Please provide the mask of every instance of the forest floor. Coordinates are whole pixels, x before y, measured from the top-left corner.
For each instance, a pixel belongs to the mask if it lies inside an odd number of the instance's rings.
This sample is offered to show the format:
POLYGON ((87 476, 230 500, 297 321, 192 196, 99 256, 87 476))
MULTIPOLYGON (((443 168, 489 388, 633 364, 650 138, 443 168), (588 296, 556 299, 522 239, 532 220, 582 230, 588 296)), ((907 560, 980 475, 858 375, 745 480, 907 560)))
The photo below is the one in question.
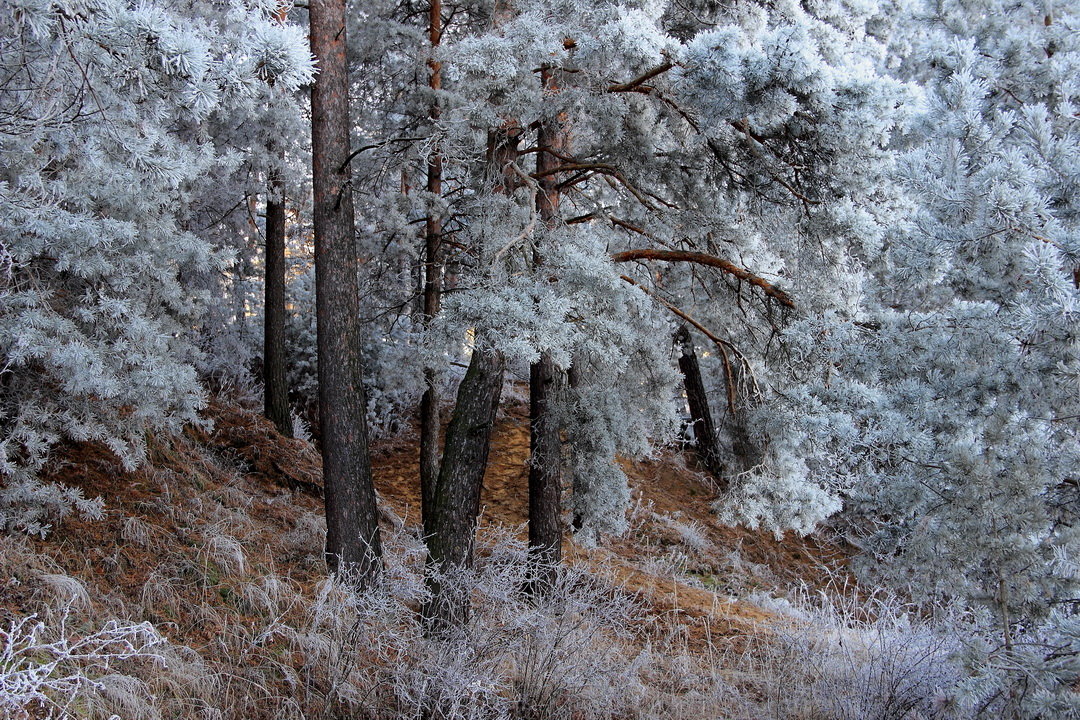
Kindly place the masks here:
MULTIPOLYGON (((785 594, 793 590, 854 589, 855 582, 847 567, 852 550, 827 529, 803 538, 790 531, 779 538, 767 531, 720 525, 711 507, 716 491, 710 477, 687 466, 694 459, 676 451, 669 451, 654 459, 621 462, 632 489, 631 529, 621 538, 609 538, 598 547, 581 546, 571 535, 564 542, 564 555, 572 565, 601 564, 614 571, 619 582, 646 604, 654 615, 683 626, 693 644, 703 648, 716 638, 754 632, 774 618, 755 604, 732 599, 759 592, 785 594)), ((502 408, 493 437, 492 448, 481 497, 481 532, 490 527, 513 528, 522 539, 527 538, 529 433, 528 406, 519 401, 502 408)), ((377 489, 384 502, 409 523, 419 523, 418 446, 407 439, 375 447, 374 462, 377 489)))
MULTIPOLYGON (((280 598, 317 598, 324 578, 319 455, 309 442, 281 437, 257 412, 217 398, 207 412, 213 428, 191 428, 181 437, 150 437, 149 463, 127 472, 105 448, 94 444, 70 445, 52 465, 45 479, 81 489, 87 497, 103 497, 106 508, 104 520, 65 519, 45 538, 0 534, 0 626, 28 614, 81 613, 85 624, 116 616, 150 622, 190 651, 186 657, 213 667, 218 675, 242 675, 242 657, 253 643, 273 641, 273 627, 287 625, 298 604, 280 598)), ((803 538, 719 525, 710 507, 715 491, 706 477, 690 468, 682 453, 671 451, 654 459, 624 463, 634 494, 628 534, 588 548, 568 537, 563 550, 570 565, 605 573, 618 591, 634 598, 654 629, 639 642, 649 646, 659 632, 678 634, 690 656, 712 653, 721 645, 736 647, 786 621, 759 599, 826 590, 849 592, 855 586, 847 568, 850 550, 825 532, 803 538)), ((482 498, 481 537, 503 533, 524 537, 527 507, 528 410, 519 403, 506 406, 500 414, 482 498)), ((373 461, 386 532, 415 529, 420 521, 416 442, 403 437, 374 446, 373 461)), ((306 661, 296 644, 285 644, 272 655, 275 672, 282 674, 277 693, 288 695, 292 674, 301 674, 306 661)), ((283 715, 258 710, 260 700, 248 698, 250 717, 283 715)))

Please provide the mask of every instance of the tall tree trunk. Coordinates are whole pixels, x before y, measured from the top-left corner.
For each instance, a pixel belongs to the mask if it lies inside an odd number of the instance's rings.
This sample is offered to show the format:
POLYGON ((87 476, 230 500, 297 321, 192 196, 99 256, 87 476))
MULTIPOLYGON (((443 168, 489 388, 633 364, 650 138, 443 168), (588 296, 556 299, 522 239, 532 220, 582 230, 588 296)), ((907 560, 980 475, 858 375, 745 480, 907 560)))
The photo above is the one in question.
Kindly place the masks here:
POLYGON ((311 95, 317 331, 320 423, 327 523, 326 561, 332 572, 342 573, 361 586, 371 582, 380 570, 381 548, 375 490, 372 480, 365 415, 366 405, 360 356, 359 301, 353 205, 348 166, 350 129, 344 0, 310 0, 310 45, 320 67, 311 95))
POLYGON ((683 375, 686 394, 690 411, 692 427, 695 439, 695 448, 700 464, 720 483, 726 483, 726 478, 719 448, 719 442, 714 421, 709 405, 693 340, 687 327, 683 325, 676 331, 675 338, 680 347, 679 365, 683 375))
MULTIPOLYGON (((285 296, 286 274, 285 242, 286 238, 284 184, 278 169, 273 169, 269 172, 266 211, 265 247, 263 380, 264 388, 264 415, 274 423, 280 433, 292 438, 292 425, 289 406, 288 389, 285 367, 285 296)), ((276 149, 271 142, 267 151, 278 160, 284 157, 284 149, 276 149)))
POLYGON ((491 436, 501 396, 505 363, 501 354, 477 347, 473 352, 466 374, 459 386, 455 409, 446 433, 445 450, 440 469, 424 519, 424 528, 430 563, 435 571, 427 576, 433 598, 424 609, 424 616, 435 629, 465 624, 469 615, 469 592, 453 582, 455 573, 472 566, 475 535, 483 477, 487 466, 491 436))
MULTIPOLYGON (((439 406, 440 402, 436 385, 436 372, 434 368, 424 367, 425 391, 421 399, 420 412, 420 472, 422 517, 426 517, 439 471, 439 437, 440 427, 439 406)), ((442 219, 431 209, 425 224, 423 300, 424 325, 428 327, 439 310, 441 298, 441 266, 440 251, 442 228, 442 219)), ((426 189, 431 196, 429 203, 441 195, 443 163, 437 147, 428 160, 426 189)), ((429 9, 429 38, 432 51, 440 45, 442 30, 442 0, 432 0, 429 9)), ((433 58, 428 63, 430 70, 429 86, 435 94, 442 86, 441 63, 433 58)), ((440 102, 436 96, 429 111, 429 118, 434 126, 441 114, 440 102)))
POLYGON ((546 351, 530 368, 530 446, 531 454, 529 472, 529 547, 541 570, 537 577, 538 582, 550 584, 554 578, 555 566, 561 559, 562 530, 560 521, 561 499, 561 446, 559 427, 553 407, 558 386, 560 370, 546 351))
MULTIPOLYGON (((556 565, 562 557, 562 530, 560 521, 561 499, 561 446, 558 423, 555 417, 554 404, 560 371, 548 352, 542 352, 540 359, 530 367, 530 446, 531 452, 529 472, 529 549, 538 563, 538 572, 534 579, 534 591, 553 583, 556 565)), ((539 187, 537 195, 537 211, 546 229, 554 228, 558 224, 560 194, 556 176, 548 173, 562 162, 557 155, 565 146, 564 118, 558 116, 541 121, 536 144, 539 148, 536 165, 539 187)), ((552 70, 544 68, 541 72, 541 81, 547 93, 558 91, 552 70)), ((542 273, 543 257, 539 247, 534 245, 534 271, 542 273)))
MULTIPOLYGON (((581 369, 581 359, 576 356, 571 359, 571 365, 565 373, 566 387, 570 394, 574 394, 574 391, 581 387, 583 381, 581 369)), ((584 518, 577 509, 571 520, 571 527, 576 532, 584 528, 584 518)), ((579 474, 575 469, 572 474, 572 492, 576 497, 579 492, 585 492, 579 486, 579 474)), ((571 456, 575 451, 575 433, 567 432, 570 443, 571 456)), ((564 426, 560 431, 567 431, 564 426)))

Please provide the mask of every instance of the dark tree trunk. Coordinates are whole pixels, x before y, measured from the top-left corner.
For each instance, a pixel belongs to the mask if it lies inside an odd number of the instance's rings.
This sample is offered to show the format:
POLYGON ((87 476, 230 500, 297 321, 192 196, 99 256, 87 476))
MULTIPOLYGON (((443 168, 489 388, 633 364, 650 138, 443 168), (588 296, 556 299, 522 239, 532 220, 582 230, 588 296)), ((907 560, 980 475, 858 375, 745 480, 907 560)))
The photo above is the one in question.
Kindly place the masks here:
MULTIPOLYGON (((553 582, 556 564, 561 560, 562 529, 560 521, 561 499, 561 446, 558 423, 555 418, 554 403, 560 370, 547 352, 542 352, 540 359, 530 367, 530 446, 531 452, 529 474, 529 548, 540 566, 533 583, 534 591, 553 582)), ((562 162, 556 154, 565 147, 565 132, 562 117, 542 120, 538 131, 537 144, 539 149, 536 166, 538 177, 537 210, 545 227, 552 228, 558 223, 560 194, 557 177, 549 172, 562 162)), ((547 92, 555 92, 557 88, 552 71, 545 69, 541 71, 541 81, 547 92)), ((534 271, 542 272, 543 258, 539 248, 534 247, 534 271)))
POLYGON ((460 588, 443 582, 458 571, 472 566, 475 535, 483 477, 487 466, 491 437, 500 399, 504 373, 504 360, 501 355, 478 347, 474 350, 465 376, 459 386, 454 412, 446 432, 445 452, 424 520, 424 528, 429 558, 435 572, 427 576, 433 598, 424 609, 424 616, 435 630, 467 623, 469 614, 469 596, 460 588))
MULTIPOLYGON (((582 385, 581 360, 575 356, 565 374, 566 383, 568 390, 571 394, 582 385)), ((571 521, 571 527, 575 532, 581 530, 584 526, 584 518, 576 511, 571 521)), ((572 493, 576 495, 583 491, 579 486, 579 475, 575 468, 572 477, 572 493)), ((575 438, 573 433, 567 432, 570 443, 571 454, 575 453, 575 438)), ((560 430, 565 431, 566 427, 560 430)))
POLYGON ((349 578, 363 586, 373 580, 381 566, 381 547, 376 499, 368 450, 360 349, 359 314, 354 218, 348 165, 350 129, 344 0, 310 0, 310 47, 320 67, 311 95, 317 328, 320 423, 327 523, 326 558, 332 573, 347 572, 349 578))
MULTIPOLYGON (((479 500, 490 447, 490 440, 502 390, 505 362, 501 354, 487 349, 478 341, 465 376, 459 386, 454 411, 446 431, 442 461, 423 516, 429 564, 428 583, 432 596, 422 611, 431 629, 437 631, 468 622, 469 600, 467 593, 456 592, 461 588, 445 584, 444 579, 472 566, 476 523, 479 510, 479 500)), ((495 193, 513 193, 515 179, 505 168, 516 158, 520 130, 512 126, 489 133, 486 163, 495 193)))
MULTIPOLYGON (((264 347, 263 358, 264 414, 277 428, 280 433, 292 438, 292 426, 289 404, 289 394, 285 368, 285 286, 286 282, 285 231, 285 209, 284 184, 277 169, 269 172, 266 209, 264 303, 264 347)), ((279 158, 283 157, 283 152, 275 149, 272 143, 268 150, 279 158)))
MULTIPOLYGON (((737 466, 729 471, 729 478, 734 472, 743 473, 748 472, 762 462, 762 453, 760 445, 755 440, 748 426, 746 414, 748 409, 746 405, 737 403, 724 419, 723 426, 731 436, 731 443, 732 457, 737 466)), ((737 386, 741 382, 740 377, 745 370, 742 364, 737 363, 732 366, 730 382, 737 386)))
POLYGON ((531 453, 529 473, 529 548, 542 569, 536 580, 549 585, 554 579, 555 566, 561 559, 562 530, 560 521, 561 499, 561 444, 557 419, 553 407, 557 390, 560 371, 546 351, 530 369, 530 447, 531 453))
POLYGON ((700 464, 720 483, 726 482, 716 429, 703 382, 694 344, 688 328, 684 325, 676 331, 675 338, 680 347, 679 365, 684 379, 684 385, 690 411, 692 428, 694 433, 696 451, 700 464))
MULTIPOLYGON (((432 368, 424 368, 425 389, 420 406, 420 458, 421 514, 426 517, 439 471, 439 440, 440 424, 439 409, 440 401, 436 384, 436 371, 432 368)), ((425 326, 429 325, 439 310, 441 298, 441 261, 440 254, 442 219, 432 211, 425 222, 424 276, 423 287, 423 310, 425 326)), ((441 196, 443 164, 442 158, 437 149, 430 157, 427 168, 427 191, 434 197, 441 196)), ((442 31, 442 0, 432 0, 429 9, 429 37, 432 50, 440 44, 442 31)), ((433 59, 428 62, 431 73, 429 80, 430 88, 437 93, 442 87, 441 63, 433 59)), ((437 97, 428 112, 433 125, 442 114, 437 97)))

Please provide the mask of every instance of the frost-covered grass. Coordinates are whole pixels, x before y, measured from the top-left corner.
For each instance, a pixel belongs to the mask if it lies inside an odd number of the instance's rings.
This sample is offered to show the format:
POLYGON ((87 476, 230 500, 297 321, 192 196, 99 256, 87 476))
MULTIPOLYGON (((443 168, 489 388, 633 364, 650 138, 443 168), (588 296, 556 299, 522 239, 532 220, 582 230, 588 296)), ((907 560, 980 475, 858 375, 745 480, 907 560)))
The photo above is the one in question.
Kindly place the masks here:
POLYGON ((740 702, 747 717, 814 718, 840 720, 966 717, 956 693, 963 674, 957 658, 962 646, 959 636, 950 630, 951 622, 926 619, 895 596, 881 593, 866 599, 853 592, 846 595, 797 595, 794 601, 757 597, 759 604, 779 614, 781 621, 770 625, 767 632, 753 638, 734 665, 741 680, 756 691, 741 694, 740 702))
POLYGON ((383 507, 386 570, 379 585, 362 594, 325 577, 322 556, 325 528, 317 498, 289 491, 253 472, 254 455, 234 452, 238 438, 289 465, 291 474, 304 477, 307 449, 262 443, 257 427, 222 418, 211 450, 189 437, 152 446, 154 466, 124 478, 87 465, 87 485, 110 497, 101 521, 68 521, 45 539, 0 533, 0 687, 5 689, 0 716, 90 720, 264 720, 392 719, 623 720, 890 717, 894 708, 909 707, 928 717, 948 717, 957 672, 950 659, 954 646, 931 624, 894 602, 837 604, 842 592, 779 601, 764 593, 743 598, 740 611, 724 598, 682 583, 687 565, 705 569, 733 589, 766 585, 737 578, 737 564, 724 559, 735 552, 704 513, 660 513, 644 498, 630 521, 635 528, 620 551, 575 549, 549 597, 526 596, 528 558, 519 534, 486 521, 473 570, 448 581, 472 598, 471 622, 455 631, 433 636, 418 615, 427 595, 424 546, 413 528, 383 507))
MULTIPOLYGON (((195 604, 183 580, 153 572, 140 593, 122 608, 130 616, 176 617, 175 622, 104 619, 108 612, 87 601, 79 579, 27 569, 23 584, 50 590, 39 595, 43 615, 19 618, 0 634, 0 686, 7 716, 29 718, 42 707, 58 718, 257 718, 371 717, 376 718, 627 718, 645 693, 637 663, 642 606, 599 573, 565 567, 549 597, 533 598, 522 592, 527 580, 526 547, 504 532, 484 543, 476 569, 452 580, 474 600, 471 623, 450 633, 432 634, 417 612, 427 593, 423 573, 423 545, 413 534, 390 532, 386 571, 379 586, 361 594, 331 578, 306 587, 273 572, 255 572, 242 561, 236 541, 224 535, 193 548, 199 583, 228 602, 195 604), (201 627, 218 630, 208 642, 194 643, 201 627)), ((5 553, 29 553, 22 541, 9 539, 5 553)))
MULTIPOLYGON (((527 566, 525 545, 505 530, 484 533, 475 569, 452 580, 474 600, 470 624, 448 633, 431 634, 417 612, 426 595, 423 543, 411 532, 389 531, 386 571, 379 586, 360 594, 332 578, 306 585, 240 557, 237 542, 225 534, 195 546, 190 570, 208 595, 225 601, 194 603, 190 582, 161 571, 150 575, 138 596, 107 609, 89 600, 78 578, 62 582, 55 568, 34 559, 24 541, 8 538, 2 552, 25 567, 23 584, 40 588, 40 615, 10 621, 0 636, 0 684, 6 716, 29 719, 43 708, 57 718, 294 718, 585 719, 646 718, 960 718, 949 692, 960 677, 952 658, 957 645, 932 622, 918 619, 897 602, 877 600, 870 604, 807 596, 781 601, 763 595, 752 599, 775 619, 751 632, 709 637, 705 648, 688 641, 687 629, 657 615, 600 566, 564 567, 550 596, 539 599, 526 595, 527 566)), ((152 539, 158 531, 138 529, 137 536, 152 539)))

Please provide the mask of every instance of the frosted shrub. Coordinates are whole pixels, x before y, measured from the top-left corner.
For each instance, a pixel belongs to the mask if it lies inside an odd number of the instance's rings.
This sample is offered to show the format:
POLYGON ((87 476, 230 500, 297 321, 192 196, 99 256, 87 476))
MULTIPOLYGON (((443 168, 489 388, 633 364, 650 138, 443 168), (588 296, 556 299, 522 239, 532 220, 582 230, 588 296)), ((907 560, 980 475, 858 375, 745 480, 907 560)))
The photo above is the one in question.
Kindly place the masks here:
POLYGON ((515 656, 520 677, 514 682, 519 704, 524 716, 533 718, 620 717, 631 711, 645 691, 633 657, 632 633, 640 620, 637 609, 627 597, 613 594, 582 571, 569 571, 560 576, 554 594, 539 604, 523 629, 515 656))
POLYGON ((693 554, 700 555, 714 548, 713 544, 709 539, 705 528, 700 522, 690 519, 683 519, 681 512, 677 512, 667 515, 656 514, 654 518, 669 529, 678 542, 693 554))
POLYGON ((958 636, 947 630, 951 623, 925 620, 893 597, 884 595, 866 600, 853 596, 830 599, 823 596, 813 603, 805 595, 792 601, 761 602, 785 618, 754 638, 743 656, 733 663, 742 679, 762 693, 743 693, 740 702, 748 717, 815 718, 842 720, 967 717, 956 699, 956 690, 964 675, 957 656, 961 648, 958 636))
MULTIPOLYGON (((28 720, 42 717, 59 720, 84 716, 81 710, 74 716, 72 707, 84 707, 89 698, 112 692, 120 685, 117 663, 137 659, 165 662, 157 650, 165 641, 149 623, 129 624, 114 620, 105 623, 100 629, 80 637, 68 626, 69 612, 59 613, 56 627, 50 628, 35 615, 10 621, 6 629, 0 627, 0 713, 13 720, 28 720)), ((142 681, 129 677, 125 683, 131 693, 147 694, 142 681)))
POLYGON ((525 546, 504 533, 483 544, 475 568, 445 580, 451 591, 471 594, 474 608, 468 624, 436 634, 426 629, 416 609, 426 596, 421 546, 415 538, 399 535, 389 537, 388 567, 381 585, 359 595, 337 581, 324 581, 306 626, 291 633, 291 641, 307 655, 308 686, 317 689, 316 705, 367 711, 377 717, 458 720, 501 718, 605 718, 629 714, 640 686, 630 641, 640 614, 634 601, 586 571, 563 567, 549 595, 537 599, 523 592, 531 574, 525 546))
POLYGON ((103 517, 104 505, 101 498, 87 499, 78 488, 66 488, 57 484, 41 483, 35 478, 24 475, 20 478, 0 487, 0 530, 15 530, 44 537, 54 523, 71 514, 77 514, 85 518, 97 520, 103 517))

